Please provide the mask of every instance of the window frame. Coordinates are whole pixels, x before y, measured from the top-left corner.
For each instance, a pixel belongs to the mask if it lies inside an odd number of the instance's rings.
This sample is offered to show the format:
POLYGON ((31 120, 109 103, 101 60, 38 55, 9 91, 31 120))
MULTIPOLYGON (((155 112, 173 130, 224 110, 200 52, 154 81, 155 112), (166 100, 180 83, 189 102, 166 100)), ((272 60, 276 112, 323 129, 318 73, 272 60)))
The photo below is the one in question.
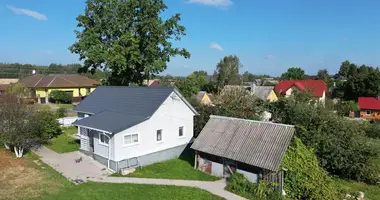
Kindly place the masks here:
POLYGON ((140 133, 139 132, 135 132, 133 133, 127 133, 123 135, 123 144, 122 142, 123 147, 132 146, 140 144, 140 138, 141 140, 140 135, 140 133), (129 144, 125 144, 125 136, 131 136, 131 143, 129 144), (133 142, 132 137, 133 135, 137 135, 138 142, 133 142))
POLYGON ((178 129, 178 136, 177 134, 178 138, 184 138, 185 136, 185 127, 183 126, 179 126, 178 129), (180 131, 181 127, 182 129, 182 136, 179 135, 180 131))
POLYGON ((110 137, 106 135, 107 134, 103 132, 99 132, 99 144, 105 146, 109 147, 107 146, 109 146, 110 138, 110 137), (101 135, 104 135, 105 138, 108 139, 108 143, 102 142, 101 139, 101 135))
POLYGON ((367 116, 372 115, 372 111, 370 110, 366 110, 366 113, 365 113, 367 116))
POLYGON ((156 131, 156 143, 162 143, 164 141, 163 138, 163 129, 157 129, 156 131), (161 140, 157 140, 158 139, 157 135, 158 137, 158 131, 161 131, 161 140))

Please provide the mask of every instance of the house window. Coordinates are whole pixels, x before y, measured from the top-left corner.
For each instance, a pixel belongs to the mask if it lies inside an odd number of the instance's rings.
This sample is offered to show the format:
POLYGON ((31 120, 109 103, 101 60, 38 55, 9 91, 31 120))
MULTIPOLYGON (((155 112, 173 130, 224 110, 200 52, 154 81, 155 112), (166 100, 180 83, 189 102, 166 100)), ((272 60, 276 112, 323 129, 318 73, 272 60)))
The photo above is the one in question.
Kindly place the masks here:
POLYGON ((371 115, 371 111, 369 110, 367 110, 366 113, 366 115, 371 115))
POLYGON ((180 127, 179 128, 179 132, 178 135, 179 133, 179 137, 183 137, 184 135, 184 127, 182 126, 180 127))
POLYGON ((106 133, 99 133, 99 142, 100 144, 108 146, 109 142, 109 138, 104 134, 106 133))
POLYGON ((137 133, 133 134, 130 134, 124 135, 124 145, 130 145, 139 143, 139 134, 137 133))
POLYGON ((156 141, 162 141, 162 129, 158 130, 156 132, 156 141))

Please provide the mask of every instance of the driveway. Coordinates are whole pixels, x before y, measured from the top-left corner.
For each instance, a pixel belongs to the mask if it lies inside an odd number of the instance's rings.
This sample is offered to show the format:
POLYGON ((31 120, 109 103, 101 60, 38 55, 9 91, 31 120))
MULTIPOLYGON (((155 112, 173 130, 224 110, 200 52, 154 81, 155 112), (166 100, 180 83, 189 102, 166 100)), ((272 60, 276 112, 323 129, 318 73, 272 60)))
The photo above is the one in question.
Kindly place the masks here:
POLYGON ((73 181, 77 179, 81 179, 85 181, 90 178, 95 179, 100 179, 108 176, 108 172, 105 167, 96 161, 89 157, 78 151, 74 152, 59 154, 51 150, 44 146, 41 147, 33 151, 38 155, 39 155, 41 160, 53 168, 64 176, 69 180, 73 181), (82 157, 82 161, 78 163, 74 161, 79 158, 82 157))

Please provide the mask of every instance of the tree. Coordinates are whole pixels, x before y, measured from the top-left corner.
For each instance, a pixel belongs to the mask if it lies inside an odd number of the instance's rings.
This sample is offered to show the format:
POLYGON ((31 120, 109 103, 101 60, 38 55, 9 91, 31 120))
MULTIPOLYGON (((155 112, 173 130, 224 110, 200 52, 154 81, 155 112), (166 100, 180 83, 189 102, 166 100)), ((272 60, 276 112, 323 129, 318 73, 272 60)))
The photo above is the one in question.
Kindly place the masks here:
POLYGON ((84 65, 80 68, 80 72, 85 72, 89 71, 94 74, 97 69, 103 69, 110 72, 107 82, 112 85, 128 85, 131 83, 142 85, 144 80, 148 79, 166 69, 171 56, 179 55, 189 59, 190 54, 186 49, 173 47, 172 40, 180 40, 185 34, 185 27, 179 24, 181 17, 177 14, 165 20, 161 17, 161 13, 168 8, 162 0, 130 0, 126 1, 122 0, 87 0, 86 5, 85 14, 77 17, 78 25, 80 31, 75 31, 78 41, 68 48, 73 53, 79 54, 80 60, 84 60, 84 65))
POLYGON ((326 83, 328 88, 331 88, 333 85, 333 81, 329 74, 327 69, 322 69, 324 70, 319 70, 317 74, 317 80, 321 80, 325 82, 326 83))
POLYGON ((14 83, 16 84, 11 84, 7 89, 6 91, 11 94, 16 96, 19 100, 26 97, 29 97, 30 93, 30 90, 21 84, 19 83, 14 83))
POLYGON ((196 81, 197 84, 199 88, 199 90, 205 90, 206 85, 210 82, 209 81, 208 76, 206 71, 196 71, 194 72, 187 77, 189 78, 196 81))
MULTIPOLYGON (((44 136, 45 132, 41 131, 43 126, 43 124, 46 119, 42 119, 38 113, 34 111, 33 107, 25 105, 22 100, 20 102, 18 97, 11 94, 8 93, 0 95, 0 140, 4 143, 7 148, 13 147, 15 153, 18 158, 23 156, 24 149, 30 148, 34 145, 39 142, 46 141, 47 137, 44 136)), ((55 120, 56 124, 58 122, 55 120)))
POLYGON ((380 94, 380 73, 375 71, 372 72, 367 74, 360 74, 351 77, 345 82, 344 87, 345 92, 344 93, 344 98, 347 100, 357 100, 357 98, 361 96, 376 97, 380 94))
POLYGON ((199 88, 198 84, 196 80, 197 79, 186 77, 188 78, 179 78, 175 81, 175 85, 180 91, 183 96, 187 98, 191 98, 192 96, 196 94, 200 91, 199 88))
POLYGON ((304 70, 300 68, 290 68, 286 71, 288 72, 283 73, 280 78, 282 80, 305 80, 306 76, 304 70))
POLYGON ((62 107, 61 107, 57 109, 56 114, 57 112, 57 117, 59 118, 63 118, 67 116, 68 110, 66 108, 62 107))
POLYGON ((347 59, 346 61, 342 62, 341 67, 340 65, 339 75, 344 77, 346 78, 348 77, 348 73, 350 65, 350 63, 347 59))
POLYGON ((217 64, 216 69, 214 72, 214 78, 215 76, 217 82, 218 90, 222 89, 225 85, 232 84, 239 84, 241 83, 239 75, 239 70, 242 66, 238 57, 230 55, 231 56, 226 56, 217 64))
POLYGON ((70 94, 64 91, 58 90, 53 90, 50 94, 50 96, 49 96, 52 101, 56 103, 62 103, 64 104, 71 103, 72 99, 72 94, 70 94))

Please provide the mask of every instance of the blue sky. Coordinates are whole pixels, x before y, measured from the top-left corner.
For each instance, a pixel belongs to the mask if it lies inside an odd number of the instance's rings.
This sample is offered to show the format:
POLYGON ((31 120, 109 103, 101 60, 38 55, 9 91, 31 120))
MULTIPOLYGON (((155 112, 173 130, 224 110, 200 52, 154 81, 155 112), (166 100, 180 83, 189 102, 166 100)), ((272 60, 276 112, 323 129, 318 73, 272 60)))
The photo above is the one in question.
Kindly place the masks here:
MULTIPOLYGON (((231 54, 239 56, 243 65, 242 71, 248 70, 252 73, 261 74, 279 75, 290 67, 302 67, 308 74, 315 74, 318 69, 326 68, 332 73, 337 72, 341 62, 347 59, 354 63, 380 66, 380 1, 376 0, 279 0, 166 0, 169 9, 163 14, 164 18, 178 12, 182 14, 182 23, 187 29, 187 36, 174 44, 188 49, 191 54, 191 59, 176 57, 168 64, 168 69, 162 74, 186 75, 195 70, 205 70, 212 74, 218 61, 225 56, 231 54)), ((84 12, 85 6, 85 0, 0 0, 0 23, 2 27, 0 33, 0 62, 15 62, 47 65, 52 62, 65 64, 78 62, 78 56, 70 53, 67 49, 75 40, 76 16, 84 12)))

